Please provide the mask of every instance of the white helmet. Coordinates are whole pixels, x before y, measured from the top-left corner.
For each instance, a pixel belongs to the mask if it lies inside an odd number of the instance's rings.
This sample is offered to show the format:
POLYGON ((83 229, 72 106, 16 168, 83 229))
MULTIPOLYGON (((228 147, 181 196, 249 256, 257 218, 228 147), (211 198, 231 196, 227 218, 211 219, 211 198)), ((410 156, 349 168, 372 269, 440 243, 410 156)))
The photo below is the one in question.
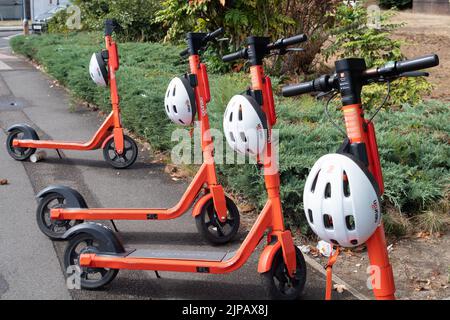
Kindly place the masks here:
POLYGON ((381 221, 381 212, 378 187, 373 177, 364 165, 350 155, 336 154, 328 154, 319 159, 312 168, 305 185, 303 197, 306 217, 311 228, 321 239, 333 244, 345 247, 353 247, 365 243, 373 234, 381 221))
POLYGON ((171 120, 175 123, 180 125, 187 126, 191 125, 194 121, 196 113, 197 105, 196 107, 195 93, 189 81, 184 77, 176 77, 170 81, 165 97, 165 109, 166 113, 171 120))
POLYGON ((223 126, 227 141, 232 148, 236 151, 243 154, 257 155, 261 155, 265 148, 267 140, 267 121, 266 116, 261 107, 254 98, 248 95, 235 95, 229 102, 224 115, 223 126))
POLYGON ((102 55, 102 53, 94 53, 91 58, 89 67, 90 75, 92 79, 97 85, 105 87, 107 85, 108 81, 108 73, 105 60, 104 59, 102 55))

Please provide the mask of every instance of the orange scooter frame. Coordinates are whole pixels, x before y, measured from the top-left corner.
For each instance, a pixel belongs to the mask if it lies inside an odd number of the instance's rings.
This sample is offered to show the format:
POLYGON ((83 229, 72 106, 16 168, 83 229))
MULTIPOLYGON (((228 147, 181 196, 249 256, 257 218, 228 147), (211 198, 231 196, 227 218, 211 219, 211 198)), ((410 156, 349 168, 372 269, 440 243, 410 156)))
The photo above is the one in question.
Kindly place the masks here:
POLYGON ((60 141, 48 140, 39 140, 38 136, 34 129, 24 124, 12 126, 9 130, 10 136, 8 147, 8 151, 14 159, 22 161, 28 159, 38 148, 43 149, 69 150, 88 151, 102 148, 104 151, 105 160, 114 167, 120 169, 126 168, 130 166, 136 161, 138 149, 135 142, 124 134, 120 116, 119 96, 117 87, 116 72, 119 68, 119 61, 118 50, 116 42, 112 39, 112 35, 115 25, 114 21, 108 20, 106 24, 105 40, 108 60, 108 80, 110 91, 110 97, 112 106, 112 110, 99 129, 89 141, 85 142, 60 141), (19 134, 23 135, 22 139, 16 138, 19 134), (19 150, 20 154, 18 156, 15 150, 19 150), (115 152, 111 155, 108 151, 115 152), (129 150, 132 155, 127 155, 129 150))
MULTIPOLYGON (((212 244, 221 244, 230 241, 237 233, 239 226, 239 212, 232 200, 225 196, 224 189, 218 182, 213 154, 214 146, 210 133, 210 127, 207 109, 207 104, 210 100, 209 82, 206 67, 200 60, 199 49, 207 43, 210 35, 218 36, 219 32, 209 34, 201 33, 189 33, 188 38, 192 54, 188 55, 191 75, 195 76, 195 84, 194 89, 197 106, 197 111, 201 134, 201 145, 204 162, 190 184, 179 202, 171 208, 87 208, 83 200, 77 200, 64 207, 51 208, 50 213, 50 219, 58 221, 124 220, 169 220, 178 218, 188 211, 194 204, 192 214, 196 219, 199 230, 212 244), (218 229, 205 228, 203 220, 205 215, 205 210, 212 201, 214 210, 215 228, 225 228, 219 232, 218 229), (217 232, 218 236, 212 236, 217 232)), ((44 204, 47 201, 46 197, 52 194, 61 193, 66 198, 71 198, 83 199, 76 191, 65 187, 53 186, 42 191, 38 196, 44 204)), ((49 237, 56 240, 68 230, 62 229, 61 233, 57 235, 48 232, 45 227, 40 229, 49 237)), ((39 212, 46 214, 47 207, 40 205, 38 209, 38 225, 42 226, 43 217, 39 218, 39 212)))
MULTIPOLYGON (((365 145, 369 164, 367 169, 372 173, 378 184, 381 195, 384 191, 384 185, 375 131, 373 123, 365 119, 362 104, 345 105, 342 109, 345 120, 347 134, 351 144, 356 143, 360 143, 365 145)), ((380 225, 372 237, 366 243, 371 266, 377 266, 379 270, 378 274, 373 276, 379 276, 379 286, 373 288, 374 296, 379 300, 395 300, 395 285, 392 267, 390 263, 387 248, 384 229, 383 225, 380 225)))
MULTIPOLYGON (((282 90, 284 96, 294 96, 314 92, 320 92, 328 94, 338 92, 341 97, 346 129, 346 138, 338 153, 352 154, 366 166, 378 184, 379 195, 384 194, 384 183, 375 130, 372 121, 377 112, 368 121, 365 117, 362 102, 362 91, 363 87, 372 83, 390 82, 400 78, 409 77, 428 76, 428 73, 418 71, 439 65, 439 56, 432 54, 414 59, 394 62, 390 62, 383 66, 367 69, 366 63, 363 58, 352 58, 342 59, 335 62, 336 72, 332 75, 323 75, 316 79, 311 81, 285 87, 282 90)), ((390 264, 383 225, 381 223, 370 239, 366 241, 370 263, 370 278, 374 295, 379 300, 395 300, 395 285, 392 266, 390 264)), ((332 256, 327 269, 328 278, 326 299, 330 298, 331 267, 337 256, 332 256)), ((329 104, 334 95, 328 100, 329 104)))
MULTIPOLYGON (((267 231, 267 241, 266 246, 260 256, 258 267, 258 272, 271 281, 264 282, 270 286, 271 298, 297 298, 304 288, 306 277, 306 265, 302 254, 299 249, 295 247, 291 233, 284 225, 280 194, 280 178, 278 170, 273 170, 276 159, 270 138, 266 142, 263 166, 268 199, 266 204, 247 237, 236 252, 210 253, 172 251, 163 253, 149 250, 137 250, 125 251, 119 240, 112 231, 93 224, 78 225, 65 236, 71 239, 66 250, 66 262, 71 263, 78 262, 80 267, 86 270, 97 270, 102 269, 109 270, 103 281, 97 285, 91 282, 81 280, 83 286, 90 288, 99 287, 112 280, 119 269, 189 272, 220 274, 232 272, 240 268, 249 258, 267 231), (89 237, 103 243, 111 244, 100 248, 85 247, 75 258, 75 249, 80 242, 91 243, 89 237), (282 286, 275 284, 275 277, 286 279, 282 286), (292 291, 282 290, 289 280, 292 291)), ((275 42, 278 46, 269 43, 269 39, 264 37, 248 37, 249 50, 224 57, 224 61, 230 61, 240 58, 248 58, 252 64, 251 68, 252 86, 250 91, 256 96, 263 97, 261 105, 262 109, 266 115, 275 114, 271 100, 273 95, 271 87, 266 85, 271 80, 263 74, 262 59, 273 49, 279 49, 291 44, 303 42, 307 37, 296 37, 285 39, 287 43, 275 42)), ((268 117, 268 132, 270 136, 275 119, 268 117)))

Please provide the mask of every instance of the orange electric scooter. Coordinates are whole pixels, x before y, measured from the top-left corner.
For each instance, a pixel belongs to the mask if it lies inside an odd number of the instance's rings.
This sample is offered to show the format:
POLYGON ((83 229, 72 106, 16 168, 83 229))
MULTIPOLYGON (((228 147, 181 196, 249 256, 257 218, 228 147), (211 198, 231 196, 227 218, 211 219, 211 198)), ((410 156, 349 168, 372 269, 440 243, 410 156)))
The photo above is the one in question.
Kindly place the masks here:
POLYGON ((102 148, 104 157, 107 162, 115 168, 120 169, 128 168, 136 161, 138 153, 138 148, 133 139, 124 134, 120 116, 119 98, 116 80, 116 72, 119 68, 119 59, 117 45, 112 38, 112 34, 117 25, 113 20, 107 20, 105 24, 105 34, 106 50, 100 54, 103 58, 108 60, 108 70, 104 69, 103 72, 108 74, 106 78, 110 88, 112 111, 90 141, 86 142, 53 141, 45 140, 39 140, 39 136, 33 128, 25 124, 20 124, 14 125, 8 129, 7 145, 7 151, 13 159, 20 161, 25 161, 36 152, 36 148, 49 149, 56 149, 61 158, 59 150, 74 150, 85 151, 94 150, 102 148))
POLYGON ((164 251, 140 249, 134 250, 126 250, 117 236, 112 230, 95 223, 86 223, 78 225, 67 232, 64 237, 70 240, 66 249, 64 261, 66 267, 78 265, 81 269, 81 287, 88 289, 100 288, 114 279, 120 269, 168 271, 214 274, 228 273, 237 270, 247 261, 267 232, 267 242, 259 260, 258 271, 262 276, 266 291, 271 298, 288 299, 297 299, 304 289, 306 278, 306 265, 302 253, 294 244, 291 232, 285 228, 280 197, 280 177, 278 171, 273 169, 276 162, 276 157, 270 137, 276 119, 270 78, 264 75, 263 58, 275 50, 286 52, 286 47, 306 41, 306 36, 301 35, 270 43, 269 38, 263 37, 248 37, 248 48, 223 58, 224 62, 247 58, 251 66, 252 87, 247 93, 255 100, 254 105, 267 116, 268 137, 265 142, 265 155, 260 167, 264 168, 265 181, 268 197, 266 204, 246 238, 236 252, 209 252, 164 251))
POLYGON ((63 186, 51 186, 40 192, 37 196, 40 200, 37 212, 37 221, 41 231, 53 240, 61 239, 66 231, 84 220, 168 220, 180 217, 194 205, 192 213, 195 218, 198 230, 211 244, 223 244, 232 240, 238 231, 240 223, 239 210, 233 201, 225 195, 223 187, 218 183, 213 153, 214 148, 206 105, 210 100, 210 90, 206 66, 200 62, 199 52, 224 32, 222 28, 210 33, 187 33, 188 49, 182 52, 182 56, 189 55, 190 70, 191 74, 186 76, 194 90, 198 117, 200 125, 202 143, 201 143, 204 162, 178 204, 168 209, 147 208, 139 209, 114 209, 110 208, 94 209, 88 209, 85 200, 77 191, 63 186))
MULTIPOLYGON (((364 86, 376 82, 387 82, 390 89, 390 82, 403 77, 427 76, 429 74, 416 71, 439 65, 439 59, 437 55, 430 55, 411 60, 389 63, 382 67, 371 69, 367 69, 364 59, 353 58, 336 61, 336 73, 332 75, 325 75, 313 81, 285 87, 282 91, 284 96, 294 96, 314 92, 322 92, 322 94, 332 94, 328 104, 336 94, 340 94, 343 105, 342 109, 345 118, 346 138, 338 153, 346 153, 351 154, 364 163, 377 181, 381 195, 385 191, 374 125, 372 121, 382 106, 378 110, 369 120, 365 118, 361 100, 361 91, 364 86)), ((371 276, 374 295, 378 299, 395 299, 395 287, 392 268, 389 261, 383 225, 381 225, 366 243, 373 272, 371 276)), ((327 297, 331 296, 329 287, 327 289, 327 297)))

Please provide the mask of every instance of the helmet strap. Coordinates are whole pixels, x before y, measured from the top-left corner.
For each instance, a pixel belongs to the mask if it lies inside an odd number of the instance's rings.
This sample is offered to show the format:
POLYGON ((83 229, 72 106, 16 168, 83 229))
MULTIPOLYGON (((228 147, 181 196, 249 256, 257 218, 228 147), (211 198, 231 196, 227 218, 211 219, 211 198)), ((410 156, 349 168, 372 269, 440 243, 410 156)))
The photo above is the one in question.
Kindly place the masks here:
MULTIPOLYGON (((340 251, 339 247, 336 247, 336 249, 334 253, 332 252, 329 258, 327 265, 325 266, 326 270, 326 291, 325 300, 331 300, 333 283, 332 280, 332 268, 335 263, 336 262, 339 255, 340 251)), ((332 250, 335 247, 333 246, 332 250)))

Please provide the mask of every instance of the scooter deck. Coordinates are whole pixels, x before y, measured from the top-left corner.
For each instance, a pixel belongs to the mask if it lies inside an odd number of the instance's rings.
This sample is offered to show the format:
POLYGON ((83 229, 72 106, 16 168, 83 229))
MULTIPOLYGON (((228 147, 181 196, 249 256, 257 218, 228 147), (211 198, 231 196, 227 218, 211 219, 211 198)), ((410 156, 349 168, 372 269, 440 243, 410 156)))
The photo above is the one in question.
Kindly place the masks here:
POLYGON ((179 260, 204 261, 220 262, 227 260, 228 257, 232 257, 236 252, 208 252, 186 251, 160 250, 139 249, 129 254, 126 258, 150 259, 179 260))

